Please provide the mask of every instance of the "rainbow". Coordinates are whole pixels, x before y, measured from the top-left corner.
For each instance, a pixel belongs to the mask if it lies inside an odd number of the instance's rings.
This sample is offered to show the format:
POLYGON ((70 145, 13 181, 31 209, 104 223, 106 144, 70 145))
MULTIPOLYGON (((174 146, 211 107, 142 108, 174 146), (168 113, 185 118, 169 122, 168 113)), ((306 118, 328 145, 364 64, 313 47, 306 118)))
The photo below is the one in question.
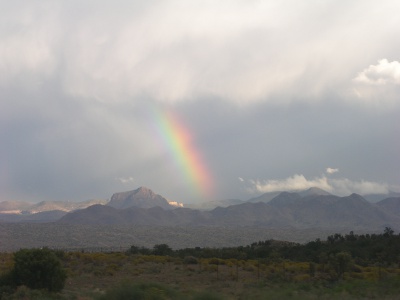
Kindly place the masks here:
POLYGON ((155 111, 156 117, 156 122, 157 130, 168 150, 173 157, 176 164, 181 171, 184 179, 197 194, 202 197, 209 197, 212 195, 213 185, 212 186, 213 181, 210 173, 202 160, 200 155, 193 146, 191 142, 192 139, 190 134, 186 127, 182 124, 177 116, 169 112, 162 112, 160 110, 155 111))

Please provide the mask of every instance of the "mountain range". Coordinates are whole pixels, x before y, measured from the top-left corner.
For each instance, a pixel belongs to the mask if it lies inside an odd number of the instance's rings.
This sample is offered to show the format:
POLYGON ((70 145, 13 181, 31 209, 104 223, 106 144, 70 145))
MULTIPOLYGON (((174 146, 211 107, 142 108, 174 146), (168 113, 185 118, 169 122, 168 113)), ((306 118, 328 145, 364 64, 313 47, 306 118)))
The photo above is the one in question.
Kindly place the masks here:
MULTIPOLYGON (((179 207, 170 204, 171 202, 147 188, 142 187, 135 190, 121 193, 115 193, 108 202, 104 201, 86 202, 85 206, 81 204, 71 205, 67 208, 59 203, 47 206, 56 209, 51 211, 44 211, 34 214, 0 214, 0 222, 56 222, 60 224, 136 225, 153 226, 248 226, 276 228, 327 228, 380 229, 386 227, 400 229, 400 197, 390 197, 375 203, 368 202, 362 195, 354 194, 344 197, 336 196, 317 188, 313 188, 298 192, 281 192, 267 193, 247 201, 234 200, 221 202, 225 204, 208 210, 179 207)), ((15 204, 0 202, 0 209, 17 210, 24 205, 32 211, 45 204, 37 204, 35 208, 24 203, 15 204)))

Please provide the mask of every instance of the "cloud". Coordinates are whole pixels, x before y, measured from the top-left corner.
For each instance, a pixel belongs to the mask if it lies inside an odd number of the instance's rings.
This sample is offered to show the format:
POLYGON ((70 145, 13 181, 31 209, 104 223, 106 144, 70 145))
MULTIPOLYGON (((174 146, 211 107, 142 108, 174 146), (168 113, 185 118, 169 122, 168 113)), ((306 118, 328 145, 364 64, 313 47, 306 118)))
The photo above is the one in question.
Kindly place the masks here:
POLYGON ((238 177, 239 181, 244 182, 244 179, 242 177, 238 177))
POLYGON ((268 180, 264 181, 254 180, 250 180, 256 190, 264 193, 268 192, 281 191, 294 191, 307 189, 313 187, 317 187, 328 191, 332 191, 332 186, 328 182, 328 178, 324 177, 315 178, 311 180, 306 179, 301 173, 300 175, 297 174, 282 180, 268 180))
POLYGON ((54 13, 54 4, 42 5, 36 5, 26 2, 22 7, 2 7, 6 12, 0 16, 3 21, 2 24, 8 24, 8 26, 0 25, 0 57, 2 62, 0 65, 0 85, 17 85, 21 87, 35 88, 45 80, 51 78, 55 71, 60 58, 54 49, 58 26, 57 13, 54 13))
POLYGON ((326 171, 328 174, 332 174, 340 171, 339 170, 338 168, 332 168, 328 167, 327 169, 326 167, 326 171))
MULTIPOLYGON (((176 173, 176 168, 154 132, 155 119, 149 113, 152 107, 180 114, 193 135, 194 146, 202 155, 215 178, 216 198, 247 197, 248 178, 282 179, 301 170, 306 174, 320 174, 320 167, 335 162, 352 171, 349 178, 378 178, 391 184, 399 182, 398 140, 395 135, 398 122, 400 85, 394 83, 400 45, 399 1, 376 2, 371 0, 351 2, 325 1, 319 4, 303 1, 182 0, 122 1, 115 3, 103 1, 19 1, 4 1, 0 11, 0 137, 2 141, 0 157, 8 159, 0 171, 0 198, 33 200, 78 199, 107 196, 121 189, 122 184, 143 184, 173 199, 192 198, 192 191, 176 173), (392 98, 394 105, 383 114, 365 108, 367 103, 387 103, 392 98), (378 76, 385 85, 352 80, 363 72, 368 82, 378 76), (380 58, 387 58, 387 63, 374 62, 380 58), (231 174, 241 174, 243 180, 234 178, 231 174), (349 92, 357 89, 357 96, 349 92)), ((333 181, 304 177, 288 182, 258 180, 258 187, 264 189, 318 185, 322 188, 328 183, 334 189, 333 181)), ((342 190, 351 189, 350 183, 341 183, 342 190)), ((202 201, 198 198, 188 201, 202 201)))
MULTIPOLYGON (((369 36, 360 35, 357 25, 359 7, 345 4, 330 4, 317 6, 296 1, 283 2, 245 1, 149 1, 144 4, 140 1, 124 2, 122 6, 95 2, 79 6, 65 2, 54 4, 33 5, 28 1, 23 5, 7 5, 0 16, 9 26, 0 33, 0 56, 3 62, 0 66, 0 81, 5 82, 39 84, 44 81, 56 80, 66 94, 83 99, 94 99, 104 102, 129 102, 144 98, 150 98, 160 102, 175 103, 201 97, 213 97, 240 104, 259 102, 283 103, 302 99, 306 101, 316 101, 348 79, 358 61, 363 59, 362 52, 370 35, 376 34, 381 40, 387 35, 379 35, 379 30, 386 31, 387 26, 368 28, 369 36), (332 52, 340 42, 342 51, 332 52), (346 40, 342 30, 346 30, 346 40), (328 11, 331 17, 325 18, 328 11)), ((397 67, 392 63, 366 70, 361 77, 371 81, 372 74, 378 72, 388 80, 397 67)), ((388 17, 396 12, 396 4, 389 2, 383 6, 388 17)), ((386 42, 375 39, 373 44, 369 42, 369 53, 375 53, 377 47, 386 42)), ((391 23, 390 31, 394 36, 398 31, 396 24, 391 23)), ((365 10, 361 24, 374 10, 365 10)))
POLYGON ((179 202, 173 201, 168 201, 169 205, 171 205, 177 207, 184 207, 184 204, 179 202))
POLYGON ((365 194, 386 194, 389 192, 389 188, 387 184, 362 180, 360 181, 352 181, 346 178, 336 179, 329 180, 329 182, 333 188, 336 193, 340 195, 347 195, 352 193, 365 194))
POLYGON ((125 177, 127 178, 119 177, 121 178, 117 178, 115 179, 124 184, 133 183, 135 182, 135 179, 132 177, 125 177))
POLYGON ((352 193, 364 194, 387 194, 389 191, 389 186, 385 183, 381 183, 363 180, 359 181, 353 181, 346 178, 336 179, 330 179, 324 176, 314 178, 310 180, 305 178, 305 176, 301 174, 300 175, 296 174, 296 175, 280 180, 267 180, 263 181, 257 180, 251 180, 250 182, 253 186, 253 191, 262 192, 262 193, 280 191, 298 191, 307 189, 313 187, 317 187, 338 195, 348 195, 352 193))
POLYGON ((394 61, 390 62, 386 59, 379 60, 377 65, 371 65, 367 68, 360 72, 354 79, 355 82, 366 84, 375 85, 400 84, 400 64, 398 61, 394 61))
POLYGON ((376 65, 371 65, 362 71, 353 79, 353 83, 350 95, 353 97, 353 101, 365 105, 371 106, 374 108, 393 109, 398 102, 398 96, 400 92, 400 63, 397 61, 390 61, 387 59, 380 59, 376 65))

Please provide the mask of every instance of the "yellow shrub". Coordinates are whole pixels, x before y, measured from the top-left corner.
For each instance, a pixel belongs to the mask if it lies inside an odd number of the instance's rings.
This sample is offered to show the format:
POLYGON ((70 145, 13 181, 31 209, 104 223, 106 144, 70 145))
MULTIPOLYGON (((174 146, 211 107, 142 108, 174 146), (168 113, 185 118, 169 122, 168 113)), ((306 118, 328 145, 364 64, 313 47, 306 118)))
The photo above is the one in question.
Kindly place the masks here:
POLYGON ((294 281, 298 282, 309 281, 310 279, 310 275, 308 274, 298 274, 300 275, 295 275, 293 278, 294 281))

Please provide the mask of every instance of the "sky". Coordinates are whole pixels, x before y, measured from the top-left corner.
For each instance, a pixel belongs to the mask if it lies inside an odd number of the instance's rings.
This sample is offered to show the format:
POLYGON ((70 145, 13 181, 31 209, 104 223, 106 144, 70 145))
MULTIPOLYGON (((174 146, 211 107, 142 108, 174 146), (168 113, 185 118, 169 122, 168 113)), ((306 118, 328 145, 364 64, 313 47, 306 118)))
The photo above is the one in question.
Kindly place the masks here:
POLYGON ((173 1, 56 1, 17 0, 0 2, 0 201, 82 201, 95 198, 109 199, 113 193, 131 190, 144 186, 173 201, 192 203, 233 198, 246 200, 267 192, 284 190, 293 191, 315 186, 338 195, 400 192, 400 2, 396 0, 308 1, 289 0, 173 1))

